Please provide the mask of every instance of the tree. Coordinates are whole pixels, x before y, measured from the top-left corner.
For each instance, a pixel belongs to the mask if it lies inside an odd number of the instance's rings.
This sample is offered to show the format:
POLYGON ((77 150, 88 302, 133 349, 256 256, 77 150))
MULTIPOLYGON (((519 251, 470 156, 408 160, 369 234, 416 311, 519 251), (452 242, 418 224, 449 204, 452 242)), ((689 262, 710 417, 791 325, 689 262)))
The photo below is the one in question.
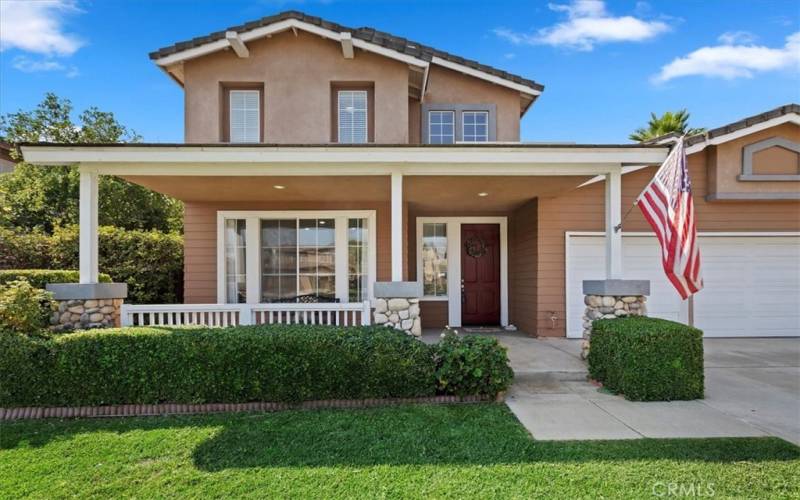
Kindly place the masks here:
POLYGON ((688 121, 690 116, 686 108, 675 112, 668 111, 659 117, 653 112, 646 128, 639 128, 628 137, 631 141, 643 142, 667 134, 674 132, 680 134, 692 135, 704 132, 704 128, 689 128, 688 121))
MULTIPOLYGON (((0 225, 52 233, 54 227, 78 223, 79 173, 74 166, 36 166, 20 162, 12 173, 0 176, 0 225)), ((70 101, 49 93, 33 111, 21 111, 0 117, 0 139, 10 142, 100 143, 137 142, 141 140, 140 136, 119 123, 111 112, 106 112, 92 107, 80 113, 77 124, 71 119, 73 107, 70 101)), ((112 176, 101 176, 99 188, 99 223, 129 229, 172 231, 181 230, 183 206, 179 201, 112 176)))

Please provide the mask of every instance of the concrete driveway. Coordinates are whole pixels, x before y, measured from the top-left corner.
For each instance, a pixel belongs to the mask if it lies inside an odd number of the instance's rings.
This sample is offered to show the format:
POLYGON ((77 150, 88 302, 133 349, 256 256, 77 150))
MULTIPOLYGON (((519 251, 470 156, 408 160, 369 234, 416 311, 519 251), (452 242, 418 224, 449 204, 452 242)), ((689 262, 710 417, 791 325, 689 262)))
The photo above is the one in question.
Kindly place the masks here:
POLYGON ((515 382, 507 397, 507 404, 536 439, 548 440, 577 439, 614 439, 698 437, 777 436, 800 445, 800 338, 778 339, 705 339, 706 385, 706 399, 693 401, 635 403, 600 391, 587 381, 585 364, 579 358, 580 342, 566 339, 539 339, 503 335, 498 337, 509 349, 509 356, 516 375, 515 382))

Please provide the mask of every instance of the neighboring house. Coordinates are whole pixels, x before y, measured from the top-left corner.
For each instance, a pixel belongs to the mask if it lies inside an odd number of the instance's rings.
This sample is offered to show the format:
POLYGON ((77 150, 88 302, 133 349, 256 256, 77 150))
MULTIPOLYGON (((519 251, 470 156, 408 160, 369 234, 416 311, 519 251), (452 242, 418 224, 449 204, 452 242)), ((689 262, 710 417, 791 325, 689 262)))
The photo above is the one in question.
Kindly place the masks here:
POLYGON ((11 144, 1 141, 0 142, 0 174, 9 173, 13 171, 15 166, 16 162, 11 156, 12 146, 11 144))
MULTIPOLYGON (((636 209, 624 220, 622 233, 613 230, 670 150, 668 144, 520 144, 520 121, 544 90, 537 82, 370 28, 353 29, 295 12, 287 12, 157 50, 150 58, 185 91, 185 144, 71 145, 28 144, 21 147, 27 161, 40 164, 69 163, 81 165, 81 281, 89 291, 97 280, 97 175, 116 175, 185 202, 185 301, 192 304, 356 303, 381 297, 420 298, 422 327, 513 324, 532 336, 580 336, 583 308, 582 279, 650 279, 649 314, 695 323, 710 335, 799 335, 800 286, 800 107, 791 105, 688 139, 706 288, 691 302, 682 303, 666 284, 652 233, 636 209)), ((420 329, 406 311, 405 330, 420 329)))

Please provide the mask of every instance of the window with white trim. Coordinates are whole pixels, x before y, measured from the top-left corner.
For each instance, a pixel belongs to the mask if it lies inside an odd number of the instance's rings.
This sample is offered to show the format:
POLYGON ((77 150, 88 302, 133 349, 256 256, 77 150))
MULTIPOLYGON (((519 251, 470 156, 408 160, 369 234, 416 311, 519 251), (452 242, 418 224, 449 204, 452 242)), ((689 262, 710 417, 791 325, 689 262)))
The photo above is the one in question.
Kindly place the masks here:
POLYGON ((489 138, 489 113, 485 111, 464 111, 462 114, 462 141, 467 142, 488 142, 489 138))
POLYGON ((360 144, 368 142, 368 91, 364 90, 340 90, 337 92, 338 102, 337 108, 338 116, 338 143, 360 144))
POLYGON ((227 219, 224 225, 224 245, 225 287, 226 303, 246 303, 246 219, 227 219))
POLYGON ((368 219, 364 218, 350 218, 348 221, 348 230, 347 241, 348 249, 348 298, 350 302, 357 302, 367 300, 368 296, 368 244, 369 236, 368 219))
POLYGON ((428 136, 430 144, 453 144, 455 141, 455 111, 429 111, 428 120, 428 136))
POLYGON ((423 223, 422 238, 422 271, 423 295, 429 297, 444 297, 448 296, 447 285, 448 272, 447 249, 447 223, 423 223))
POLYGON ((229 90, 229 139, 231 143, 256 143, 260 142, 260 108, 261 94, 259 90, 229 90))
POLYGON ((272 212, 238 212, 220 213, 220 248, 219 299, 228 303, 261 302, 361 302, 370 298, 370 283, 374 281, 375 265, 374 213, 364 212, 349 213, 327 212, 277 212, 271 217, 272 212), (249 255, 251 263, 245 266, 249 255))

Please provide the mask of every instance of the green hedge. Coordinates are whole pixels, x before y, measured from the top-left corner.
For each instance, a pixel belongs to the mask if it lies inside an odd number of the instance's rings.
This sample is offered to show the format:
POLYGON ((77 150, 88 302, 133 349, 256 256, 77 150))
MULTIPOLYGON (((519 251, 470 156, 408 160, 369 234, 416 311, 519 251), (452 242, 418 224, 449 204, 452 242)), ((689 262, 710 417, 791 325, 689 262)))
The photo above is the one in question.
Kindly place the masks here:
POLYGON ((494 395, 507 389, 513 379, 513 372, 509 365, 506 349, 493 338, 477 336, 462 336, 448 334, 435 346, 436 370, 437 383, 440 392, 459 395, 482 394, 494 395))
POLYGON ((598 320, 593 323, 588 361, 590 377, 603 383, 604 387, 616 393, 621 393, 628 399, 638 401, 655 401, 686 400, 702 398, 704 393, 703 350, 702 331, 686 325, 661 319, 645 317, 632 317, 608 320, 598 320))
MULTIPOLYGON (((0 286, 9 282, 21 279, 25 279, 33 286, 37 288, 45 289, 47 284, 54 283, 77 283, 79 280, 79 271, 73 270, 28 269, 13 269, 9 270, 0 270, 0 286)), ((109 275, 102 273, 99 276, 99 281, 105 283, 113 281, 109 275)))
POLYGON ((436 394, 495 394, 506 389, 511 379, 507 376, 486 379, 483 375, 501 372, 496 363, 505 357, 505 350, 493 339, 477 342, 465 339, 458 347, 466 361, 448 369, 451 378, 472 381, 461 385, 444 384, 437 377, 437 366, 442 358, 440 347, 427 345, 401 332, 383 327, 342 327, 299 325, 264 325, 223 328, 130 328, 87 331, 53 336, 44 340, 7 332, 0 333, 0 406, 61 406, 131 404, 279 401, 292 402, 321 399, 351 399, 430 396, 436 394))
MULTIPOLYGON (((141 304, 162 303, 181 303, 183 299, 183 241, 181 235, 154 231, 127 230, 108 226, 99 228, 99 268, 114 281, 128 284, 128 302, 141 304)), ((77 225, 63 228, 56 228, 52 236, 41 233, 19 233, 6 229, 0 229, 0 269, 76 269, 79 264, 79 234, 77 225)))

